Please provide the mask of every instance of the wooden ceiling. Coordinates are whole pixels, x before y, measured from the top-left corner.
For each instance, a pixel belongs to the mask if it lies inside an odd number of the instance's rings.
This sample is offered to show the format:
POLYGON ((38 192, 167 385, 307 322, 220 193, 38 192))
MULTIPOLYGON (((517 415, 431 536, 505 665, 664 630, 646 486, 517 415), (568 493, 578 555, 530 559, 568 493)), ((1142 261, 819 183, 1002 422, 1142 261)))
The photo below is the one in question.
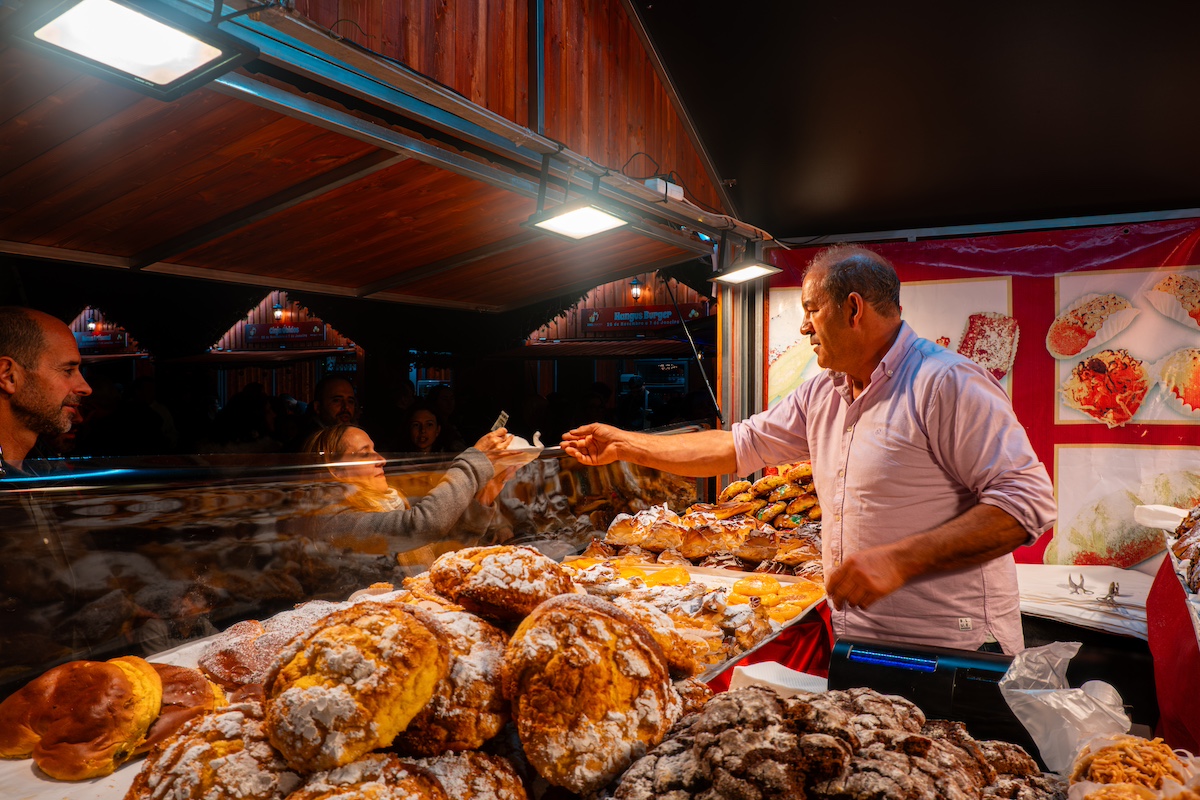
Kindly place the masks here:
POLYGON ((398 13, 379 14, 375 3, 311 1, 221 26, 261 47, 261 59, 171 103, 162 103, 0 38, 0 254, 144 273, 159 273, 428 306, 502 312, 704 256, 723 230, 752 239, 762 233, 724 214, 723 194, 654 60, 641 46, 636 18, 620 3, 547 2, 547 29, 541 36, 545 73, 530 82, 530 33, 524 13, 514 20, 510 3, 459 2, 474 9, 475 33, 446 23, 431 0, 397 3, 398 13), (576 244, 530 231, 521 225, 536 209, 542 156, 550 152, 547 204, 595 186, 635 222, 629 227, 576 244), (643 173, 674 172, 690 191, 687 202, 667 200, 642 187, 643 173), (474 36, 447 56, 447 39, 428 35, 428 25, 448 36, 474 36), (331 34, 337 31, 361 31, 362 47, 331 34))

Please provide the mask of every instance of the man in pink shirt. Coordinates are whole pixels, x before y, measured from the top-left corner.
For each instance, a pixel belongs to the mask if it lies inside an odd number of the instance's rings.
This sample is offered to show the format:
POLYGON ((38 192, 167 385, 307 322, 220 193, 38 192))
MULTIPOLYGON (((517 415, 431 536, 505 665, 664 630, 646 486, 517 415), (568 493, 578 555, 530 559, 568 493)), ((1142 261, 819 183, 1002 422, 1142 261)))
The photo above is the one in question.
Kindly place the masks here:
POLYGON ((565 451, 588 465, 624 460, 685 475, 745 474, 786 461, 811 458, 823 512, 823 559, 835 635, 966 649, 998 644, 1010 654, 1023 646, 1013 549, 1032 542, 1054 523, 1055 507, 1050 481, 1000 384, 980 366, 916 335, 900 317, 899 280, 887 260, 861 247, 834 247, 817 254, 805 275, 801 297, 806 316, 800 332, 808 336, 824 373, 808 381, 773 408, 721 430, 661 437, 592 424, 570 431, 562 440, 565 451))

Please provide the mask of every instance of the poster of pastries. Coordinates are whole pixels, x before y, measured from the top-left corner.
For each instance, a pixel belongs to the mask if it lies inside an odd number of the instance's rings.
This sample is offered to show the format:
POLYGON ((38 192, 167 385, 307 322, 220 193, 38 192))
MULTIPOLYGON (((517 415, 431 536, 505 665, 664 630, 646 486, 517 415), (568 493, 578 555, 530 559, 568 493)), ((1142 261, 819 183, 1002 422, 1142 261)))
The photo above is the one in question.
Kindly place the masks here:
MULTIPOLYGON (((964 354, 991 371, 1011 395, 1010 371, 1019 341, 1020 326, 1012 315, 1011 277, 1005 276, 969 279, 907 282, 901 286, 902 316, 918 335, 964 354)), ((820 371, 807 338, 799 333, 803 318, 800 287, 771 290, 767 366, 768 405, 772 406, 803 382, 820 371)))
POLYGON ((1055 422, 1062 424, 1102 424, 1114 429, 1129 424, 1186 424, 1200 421, 1200 267, 1104 271, 1056 275, 1055 280, 1055 318, 1047 333, 1044 347, 1056 361, 1055 422))
POLYGON ((1200 447, 1169 446, 1081 445, 1064 444, 1055 446, 1054 479, 1059 515, 1054 535, 1043 555, 1044 564, 1105 565, 1129 568, 1146 562, 1165 550, 1165 541, 1162 531, 1138 525, 1134 519, 1135 506, 1157 504, 1189 509, 1200 503, 1200 447))

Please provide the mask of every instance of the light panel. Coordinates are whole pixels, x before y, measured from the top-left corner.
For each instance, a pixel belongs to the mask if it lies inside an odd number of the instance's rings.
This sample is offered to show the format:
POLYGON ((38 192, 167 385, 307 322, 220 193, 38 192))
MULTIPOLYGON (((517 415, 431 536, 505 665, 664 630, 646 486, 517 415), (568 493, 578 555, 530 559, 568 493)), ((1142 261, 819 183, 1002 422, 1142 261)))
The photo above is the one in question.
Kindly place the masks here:
POLYGON ((536 227, 573 239, 578 240, 626 225, 627 222, 591 205, 577 208, 531 223, 536 227))
POLYGON ((757 262, 740 265, 736 263, 733 268, 709 279, 710 281, 731 284, 738 284, 766 276, 781 272, 780 268, 757 262))
POLYGON ((30 3, 27 16, 14 26, 17 39, 73 61, 84 69, 164 100, 172 100, 259 55, 255 47, 223 32, 214 25, 152 0, 68 0, 64 2, 30 3))

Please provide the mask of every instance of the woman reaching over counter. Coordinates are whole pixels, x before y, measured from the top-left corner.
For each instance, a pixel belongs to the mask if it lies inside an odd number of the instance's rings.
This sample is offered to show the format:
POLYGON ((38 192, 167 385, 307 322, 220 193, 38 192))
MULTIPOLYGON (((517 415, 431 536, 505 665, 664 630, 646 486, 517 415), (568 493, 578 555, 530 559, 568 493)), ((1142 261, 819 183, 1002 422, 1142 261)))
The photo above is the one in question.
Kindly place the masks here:
POLYGON ((332 478, 346 487, 339 501, 323 505, 313 514, 281 521, 284 532, 304 536, 365 555, 395 555, 401 566, 425 568, 442 552, 473 544, 491 543, 496 537, 487 530, 499 515, 491 503, 513 472, 505 461, 513 459, 507 450, 514 438, 502 428, 485 435, 472 447, 465 450, 449 462, 444 475, 428 494, 412 503, 388 483, 384 470, 386 460, 375 451, 373 442, 366 432, 352 425, 338 425, 321 430, 309 438, 304 449, 325 465, 332 478))

